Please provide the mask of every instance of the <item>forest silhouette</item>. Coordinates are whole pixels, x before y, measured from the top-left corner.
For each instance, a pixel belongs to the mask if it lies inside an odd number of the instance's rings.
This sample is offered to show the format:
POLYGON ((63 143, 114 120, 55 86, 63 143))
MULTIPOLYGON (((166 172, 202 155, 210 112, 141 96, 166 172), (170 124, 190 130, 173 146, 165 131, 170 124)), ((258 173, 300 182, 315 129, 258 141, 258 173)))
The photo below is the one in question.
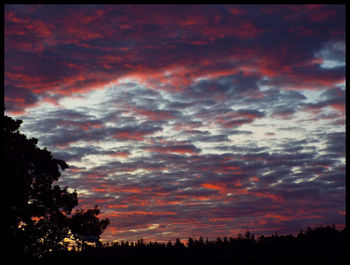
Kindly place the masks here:
POLYGON ((81 252, 74 249, 70 251, 67 250, 45 257, 44 262, 61 261, 66 261, 88 263, 96 264, 97 262, 101 262, 109 264, 127 264, 127 262, 146 262, 164 264, 174 263, 179 264, 219 264, 222 262, 247 262, 252 263, 265 261, 269 263, 283 261, 312 261, 329 262, 332 264, 344 264, 348 258, 347 249, 347 229, 338 230, 333 226, 320 226, 313 228, 308 227, 305 231, 301 231, 295 236, 290 234, 286 235, 280 235, 276 234, 269 236, 261 236, 257 238, 247 230, 244 236, 218 238, 214 240, 203 239, 188 238, 186 245, 178 239, 174 242, 151 242, 145 243, 142 239, 135 242, 130 242, 126 241, 107 243, 96 246, 86 245, 81 252))
POLYGON ((347 258, 348 234, 347 229, 337 230, 335 226, 322 226, 300 231, 296 236, 290 235, 281 235, 261 236, 257 238, 248 231, 243 236, 218 238, 215 240, 188 238, 186 245, 179 238, 174 242, 150 242, 146 243, 141 239, 136 242, 109 242, 102 244, 100 237, 109 224, 109 219, 98 219, 100 212, 98 207, 86 210, 73 210, 78 204, 78 199, 76 191, 70 192, 67 186, 63 188, 54 184, 68 166, 65 161, 54 158, 46 148, 42 149, 37 146, 38 139, 33 138, 29 139, 19 131, 22 121, 3 115, 4 151, 4 173, 7 180, 8 220, 8 228, 7 255, 8 261, 34 261, 38 263, 47 264, 67 262, 76 264, 77 262, 88 263, 106 262, 116 264, 137 261, 159 262, 165 264, 171 262, 199 264, 235 261, 260 261, 301 260, 337 261, 337 264, 347 258), (63 240, 69 237, 74 243, 73 248, 63 240), (96 242, 88 245, 87 241, 96 242))

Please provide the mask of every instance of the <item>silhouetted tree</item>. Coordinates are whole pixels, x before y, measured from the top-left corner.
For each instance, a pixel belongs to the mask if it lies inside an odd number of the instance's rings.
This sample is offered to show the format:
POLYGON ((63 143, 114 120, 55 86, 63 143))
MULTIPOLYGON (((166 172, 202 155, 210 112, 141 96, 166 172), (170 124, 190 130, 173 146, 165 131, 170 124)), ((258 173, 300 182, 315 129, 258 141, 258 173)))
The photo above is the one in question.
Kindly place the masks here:
POLYGON ((84 241, 96 242, 98 246, 100 236, 106 228, 110 223, 108 218, 100 220, 97 216, 100 214, 100 211, 96 205, 95 208, 86 210, 87 211, 81 210, 77 210, 71 218, 70 223, 70 228, 74 238, 77 242, 79 246, 83 246, 84 241))
POLYGON ((170 239, 166 245, 167 248, 170 249, 173 247, 172 242, 171 243, 170 239))
POLYGON ((72 209, 77 205, 77 196, 76 192, 69 192, 67 188, 63 189, 57 185, 52 184, 59 179, 61 171, 69 167, 63 160, 55 159, 47 149, 40 149, 37 145, 38 140, 34 138, 29 139, 18 131, 22 121, 15 120, 5 115, 3 119, 4 125, 4 170, 7 181, 8 189, 8 225, 9 241, 12 242, 12 249, 17 255, 41 256, 47 252, 60 247, 59 243, 67 236, 68 228, 67 215, 71 214, 72 209))
POLYGON ((174 247, 178 249, 182 249, 186 247, 185 246, 178 237, 175 242, 174 247))
MULTIPOLYGON (((48 253, 60 250, 66 247, 62 240, 72 233, 76 233, 75 227, 71 230, 71 226, 78 218, 83 224, 84 228, 92 219, 94 226, 97 219, 94 217, 100 212, 96 208, 85 214, 78 212, 71 218, 72 209, 78 204, 78 200, 76 191, 70 192, 67 187, 63 188, 53 183, 61 176, 61 171, 65 170, 68 166, 65 161, 54 158, 46 148, 42 149, 37 146, 38 140, 34 138, 29 139, 23 134, 18 131, 22 121, 13 119, 7 116, 3 116, 4 148, 3 160, 4 164, 4 174, 7 181, 8 219, 8 233, 9 257, 18 259, 21 258, 41 257, 48 253), (79 218, 82 214, 83 218, 79 218)), ((94 234, 99 236, 109 223, 108 220, 103 220, 99 223, 99 229, 93 230, 94 234)))
POLYGON ((195 242, 193 238, 189 237, 188 240, 187 246, 190 248, 193 248, 195 246, 195 242))

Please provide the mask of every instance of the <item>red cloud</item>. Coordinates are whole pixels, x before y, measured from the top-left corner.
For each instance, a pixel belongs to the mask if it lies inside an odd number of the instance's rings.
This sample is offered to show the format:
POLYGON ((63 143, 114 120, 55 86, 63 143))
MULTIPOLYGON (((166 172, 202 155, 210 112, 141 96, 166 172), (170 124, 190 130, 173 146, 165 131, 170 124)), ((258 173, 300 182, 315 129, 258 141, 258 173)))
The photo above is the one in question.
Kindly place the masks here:
POLYGON ((105 184, 100 184, 100 185, 96 187, 92 187, 91 190, 95 192, 99 192, 116 194, 121 193, 129 193, 138 194, 142 193, 142 190, 140 188, 136 187, 128 186, 130 187, 122 186, 112 186, 105 184))
POLYGON ((285 201, 283 197, 270 193, 266 192, 248 192, 252 195, 257 197, 268 198, 276 202, 283 202, 285 201))
POLYGON ((98 121, 75 121, 63 120, 58 122, 59 125, 68 126, 72 126, 80 128, 85 131, 87 131, 93 128, 102 128, 102 123, 98 121))
POLYGON ((163 154, 170 153, 189 154, 193 155, 198 154, 200 150, 195 147, 194 145, 182 144, 174 144, 176 145, 162 146, 158 146, 146 147, 145 149, 152 152, 165 153, 163 154))
POLYGON ((235 23, 231 23, 225 27, 221 27, 221 25, 213 25, 201 28, 201 35, 202 33, 205 37, 211 41, 227 37, 232 37, 232 36, 239 39, 251 39, 257 36, 263 32, 264 32, 264 30, 258 29, 252 22, 247 20, 239 19, 240 20, 235 20, 235 23))
POLYGON ((141 115, 146 117, 150 120, 153 121, 158 121, 172 119, 176 117, 171 113, 172 112, 161 110, 150 110, 142 109, 137 107, 133 107, 135 108, 132 108, 132 111, 138 115, 141 115))
POLYGON ((120 140, 132 140, 143 141, 144 139, 145 133, 136 131, 132 132, 119 132, 114 135, 114 138, 116 138, 120 140))
POLYGON ((320 22, 329 20, 332 17, 336 15, 336 11, 334 10, 322 10, 322 11, 312 14, 311 15, 311 20, 314 22, 320 22))
POLYGON ((220 191, 225 189, 225 187, 221 185, 209 183, 204 183, 200 185, 203 187, 209 189, 218 190, 220 191))
POLYGON ((233 7, 235 8, 231 8, 229 9, 232 14, 235 15, 241 15, 246 13, 248 11, 241 8, 233 7))
POLYGON ((346 112, 345 106, 346 108, 345 103, 331 103, 330 106, 341 113, 345 116, 345 110, 346 112))
MULTIPOLYGON (((200 44, 206 47, 211 47, 213 41, 223 38, 253 39, 270 30, 261 26, 252 19, 248 20, 249 8, 232 6, 228 8, 231 14, 214 9, 213 16, 208 17, 199 11, 188 9, 180 19, 169 7, 159 8, 161 12, 153 13, 146 7, 105 7, 88 10, 70 9, 68 13, 56 14, 49 23, 42 18, 33 19, 30 12, 21 17, 15 10, 6 11, 5 44, 6 51, 15 51, 14 55, 6 59, 6 75, 10 79, 5 81, 5 86, 11 84, 18 89, 24 86, 34 94, 42 94, 48 91, 64 96, 85 92, 100 88, 123 77, 136 77, 147 86, 170 91, 185 91, 187 87, 193 84, 195 78, 203 76, 215 78, 236 74, 241 69, 251 69, 273 79, 284 76, 286 88, 292 89, 333 86, 335 82, 344 82, 344 78, 331 78, 324 75, 308 77, 308 72, 297 76, 290 64, 294 60, 292 55, 299 55, 292 48, 290 53, 276 55, 274 51, 269 51, 259 45, 251 47, 231 44, 222 50, 228 50, 224 53, 220 50, 210 51, 211 56, 199 56, 181 46, 183 42, 200 44), (185 21, 187 34, 176 34, 176 26, 169 29, 169 25, 178 25, 185 21), (159 27, 159 31, 143 33, 150 20, 159 27), (42 75, 42 70, 52 66, 52 60, 58 63, 50 75, 42 75), (47 49, 55 51, 56 57, 61 56, 59 61, 52 56, 48 56, 42 52, 47 49), (26 58, 31 55, 32 60, 20 60, 18 52, 26 52, 26 58), (173 46, 163 45, 161 41, 168 38, 174 40, 173 46), (23 66, 21 72, 13 71, 19 59, 23 66), (35 57, 40 59, 39 67, 31 68, 31 62, 36 61, 35 57), (125 16, 112 16, 119 9, 124 10, 125 16), (218 60, 227 65, 224 69, 216 67, 218 60), (159 55, 156 60, 149 54, 156 50, 159 55), (106 45, 114 42, 126 44, 120 46, 106 45), (143 44, 128 47, 130 41, 143 44), (240 67, 229 64, 236 61, 240 67), (129 16, 138 18, 130 22, 129 16), (109 18, 113 23, 103 23, 109 18), (232 15, 240 19, 230 19, 232 15), (185 54, 180 57, 173 54, 185 54), (27 38, 18 39, 19 35, 27 38), (122 25, 115 28, 111 25, 122 25), (194 36, 190 40, 187 36, 194 36), (128 30, 132 27, 133 31, 128 30)), ((335 9, 327 10, 323 7, 311 8, 305 6, 297 8, 313 15, 315 20, 334 19, 335 9)), ((161 111, 157 113, 144 110, 141 114, 153 121, 172 118, 172 114, 161 111)), ((312 34, 310 25, 306 24, 294 34, 312 34)), ((296 7, 290 6, 283 8, 275 7, 285 12, 296 7)), ((251 74, 252 71, 241 70, 246 74, 251 74)), ((33 105, 26 101, 28 106, 33 105)), ((43 7, 37 9, 43 11, 43 7)))
POLYGON ((127 128, 116 129, 116 131, 113 135, 113 138, 120 140, 129 140, 142 141, 146 138, 145 137, 154 133, 157 131, 161 130, 161 128, 144 128, 146 129, 140 128, 131 128, 125 127, 127 128))

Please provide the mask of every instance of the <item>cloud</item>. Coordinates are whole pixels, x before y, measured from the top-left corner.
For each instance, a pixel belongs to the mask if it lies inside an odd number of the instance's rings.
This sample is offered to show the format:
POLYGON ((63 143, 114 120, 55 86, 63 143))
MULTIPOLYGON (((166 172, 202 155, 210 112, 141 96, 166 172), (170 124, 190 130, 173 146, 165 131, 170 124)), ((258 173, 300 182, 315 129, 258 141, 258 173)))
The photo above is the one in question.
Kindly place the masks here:
POLYGON ((152 152, 166 153, 170 153, 189 154, 197 154, 201 151, 197 147, 191 144, 174 143, 170 143, 168 144, 159 146, 155 146, 147 147, 145 149, 152 152))
POLYGON ((136 127, 122 127, 124 128, 119 128, 113 129, 113 138, 120 140, 128 140, 143 141, 147 135, 150 135, 158 131, 162 131, 162 128, 158 127, 153 127, 155 128, 149 127, 142 128, 136 127))
POLYGON ((6 5, 5 10, 5 112, 24 120, 22 130, 30 136, 39 138, 39 144, 71 164, 59 183, 78 190, 80 207, 85 208, 99 204, 104 217, 110 218, 112 224, 102 236, 106 239, 136 240, 141 237, 154 240, 173 240, 191 235, 212 237, 227 236, 247 230, 263 234, 277 232, 288 233, 312 224, 344 224, 345 178, 345 10, 343 5, 265 5, 159 6, 117 6, 99 5, 74 7, 53 5, 6 5))
POLYGON ((315 103, 307 103, 303 105, 305 111, 309 111, 313 112, 316 111, 320 111, 324 108, 329 107, 331 108, 340 114, 340 116, 345 117, 345 91, 340 88, 333 88, 332 90, 328 90, 322 93, 321 97, 323 99, 315 103))
MULTIPOLYGON (((92 9, 85 7, 78 11, 73 9, 65 11, 66 7, 34 7, 25 6, 21 9, 15 9, 8 6, 6 10, 6 23, 5 40, 6 54, 5 59, 7 68, 6 75, 6 86, 11 85, 17 88, 27 86, 35 94, 44 94, 55 89, 58 95, 65 96, 75 93, 90 91, 124 76, 138 76, 148 84, 164 89, 172 88, 181 89, 193 83, 193 79, 202 75, 212 77, 229 76, 240 72, 258 74, 275 77, 285 73, 283 83, 290 83, 290 87, 298 86, 297 82, 304 80, 306 86, 328 85, 328 82, 341 81, 341 77, 317 74, 317 79, 307 71, 300 71, 289 63, 291 56, 295 56, 295 65, 314 59, 307 54, 311 46, 305 46, 303 40, 293 41, 294 48, 287 43, 294 37, 293 32, 289 32, 284 41, 279 41, 286 47, 277 57, 273 50, 260 46, 256 46, 260 39, 270 39, 275 42, 273 23, 280 20, 279 16, 269 17, 260 24, 252 18, 252 14, 260 12, 258 7, 252 7, 249 13, 245 7, 239 9, 240 19, 230 11, 236 8, 213 8, 213 14, 208 17, 201 13, 195 12, 195 8, 188 8, 186 12, 167 7, 160 8, 161 12, 156 15, 143 7, 134 8, 101 6, 92 9), (198 53, 192 53, 199 46, 188 42, 183 45, 188 36, 204 42, 198 53), (16 70, 18 60, 25 55, 27 60, 21 62, 22 71, 16 70), (238 44, 246 39, 256 39, 256 42, 249 42, 244 48, 238 44), (227 52, 233 56, 227 56, 227 61, 218 62, 215 58, 221 58, 227 52), (184 27, 184 35, 177 33, 176 27, 184 27), (130 16, 135 16, 135 20, 131 23, 125 19, 130 16), (158 53, 157 60, 153 59, 154 51, 158 53), (58 64, 51 62, 60 56, 58 64), (169 43, 165 46, 162 40, 166 39, 169 43), (174 57, 179 52, 185 56, 174 57), (295 54, 302 54, 307 56, 296 57, 295 54), (24 11, 33 7, 33 12, 24 11), (110 19, 111 23, 105 24, 106 19, 110 19), (35 60, 35 67, 29 66, 35 60), (35 13, 35 21, 30 17, 35 13), (51 18, 50 23, 46 22, 49 16, 51 18), (180 22, 189 21, 181 26, 180 22), (162 88, 159 83, 166 84, 162 88), (199 55, 206 52, 206 56, 199 55)), ((343 15, 341 8, 333 7, 329 10, 320 7, 317 11, 305 9, 300 10, 317 15, 332 13, 343 15)), ((321 30, 320 26, 309 21, 304 27, 311 27, 321 30)), ((333 16, 323 16, 323 18, 336 23, 333 16)), ((322 24, 322 31, 326 32, 333 29, 322 24)), ((284 8, 282 12, 287 12, 289 8, 284 8)), ((336 28, 341 28, 339 23, 336 28)))

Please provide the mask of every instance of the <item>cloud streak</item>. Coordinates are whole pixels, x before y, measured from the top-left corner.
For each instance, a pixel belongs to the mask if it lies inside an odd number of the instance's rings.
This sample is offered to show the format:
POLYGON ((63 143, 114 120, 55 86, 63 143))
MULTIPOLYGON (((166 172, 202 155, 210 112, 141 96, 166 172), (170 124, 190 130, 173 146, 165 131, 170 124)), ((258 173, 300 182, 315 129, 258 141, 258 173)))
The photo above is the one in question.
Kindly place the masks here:
POLYGON ((39 143, 71 165, 59 183, 78 190, 81 208, 99 204, 104 216, 110 218, 112 224, 103 235, 104 240, 127 239, 172 240, 176 238, 229 236, 247 230, 262 234, 291 233, 309 225, 330 224, 345 225, 345 8, 341 5, 234 5, 163 6, 103 5, 75 6, 53 5, 5 5, 5 104, 7 113, 24 120, 23 131, 30 136, 39 138, 39 143))

